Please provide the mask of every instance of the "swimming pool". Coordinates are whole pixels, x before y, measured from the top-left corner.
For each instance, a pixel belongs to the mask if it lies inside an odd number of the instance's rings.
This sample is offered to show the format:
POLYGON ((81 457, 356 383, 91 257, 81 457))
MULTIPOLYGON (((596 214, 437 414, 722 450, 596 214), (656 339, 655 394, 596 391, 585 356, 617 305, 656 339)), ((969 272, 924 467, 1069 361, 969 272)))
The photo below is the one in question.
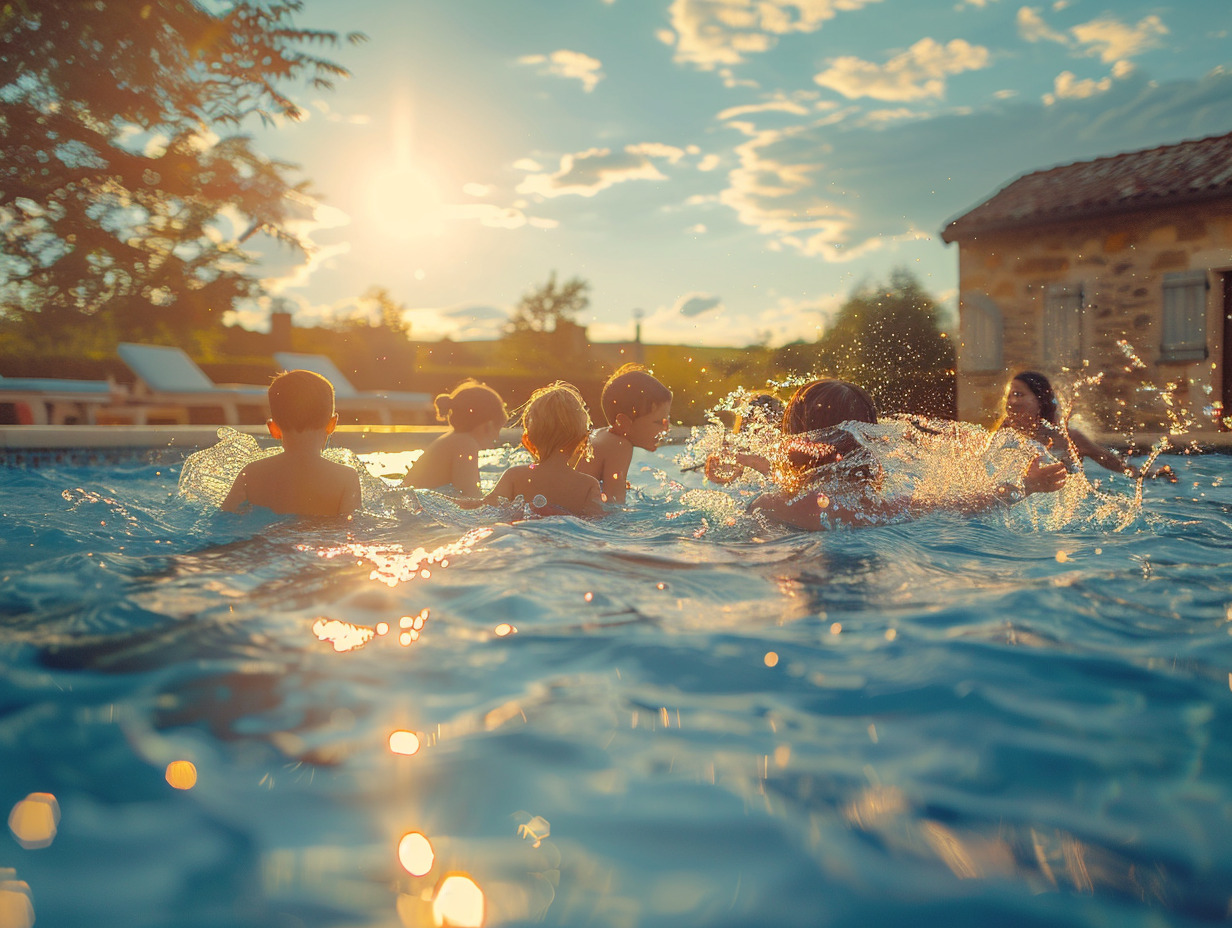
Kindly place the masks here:
POLYGON ((485 918, 488 925, 1179 925, 1224 920, 1232 897, 1232 457, 1177 457, 1178 485, 1152 484, 1121 530, 1089 517, 1043 531, 1020 511, 812 535, 761 530, 664 450, 636 458, 632 481, 644 490, 627 511, 596 524, 564 518, 491 526, 481 513, 393 511, 336 528, 217 514, 176 497, 176 464, 0 469, 5 529, 0 545, 0 803, 15 830, 0 859, 0 903, 28 895, 39 926, 392 926, 485 918))

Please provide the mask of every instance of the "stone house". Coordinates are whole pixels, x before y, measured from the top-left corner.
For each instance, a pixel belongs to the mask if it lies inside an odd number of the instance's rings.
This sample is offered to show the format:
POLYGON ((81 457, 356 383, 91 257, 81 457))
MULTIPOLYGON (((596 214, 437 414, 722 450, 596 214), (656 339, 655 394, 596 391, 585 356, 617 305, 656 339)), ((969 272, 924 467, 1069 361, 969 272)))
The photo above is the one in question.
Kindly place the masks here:
POLYGON ((1077 408, 1092 427, 1122 433, 1173 427, 1176 415, 1194 421, 1197 428, 1212 428, 1220 410, 1232 408, 1232 133, 1052 168, 1024 175, 944 227, 942 240, 958 243, 960 332, 957 369, 958 417, 983 423, 996 419, 1007 379, 1016 370, 1039 369, 1060 386, 1079 386, 1077 408), (1087 376, 1103 373, 1099 386, 1081 386, 1087 376))

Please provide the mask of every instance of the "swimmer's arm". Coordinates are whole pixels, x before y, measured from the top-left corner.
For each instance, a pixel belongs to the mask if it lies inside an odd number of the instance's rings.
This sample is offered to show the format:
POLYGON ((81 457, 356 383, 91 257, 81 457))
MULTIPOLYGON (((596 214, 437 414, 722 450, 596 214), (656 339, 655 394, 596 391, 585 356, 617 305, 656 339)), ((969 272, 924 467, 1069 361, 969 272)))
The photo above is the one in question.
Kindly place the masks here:
POLYGON ((1100 445, 1081 432, 1075 429, 1069 429, 1069 436, 1080 457, 1090 459, 1105 469, 1136 478, 1138 474, 1136 470, 1112 451, 1100 445))
POLYGON ((501 499, 513 499, 515 494, 513 492, 513 476, 514 468, 509 468, 502 475, 492 490, 481 499, 471 498, 458 499, 458 504, 463 508, 468 509, 499 505, 501 499))
POLYGON ((602 472, 599 476, 601 488, 609 502, 622 504, 626 501, 627 477, 631 463, 633 448, 632 444, 626 440, 621 440, 615 447, 610 449, 603 455, 602 472))
POLYGON ((596 481, 595 485, 589 489, 582 507, 581 515, 586 516, 601 516, 606 514, 607 510, 604 504, 606 497, 596 481))
POLYGON ((1009 507, 1036 493, 1049 493, 1058 491, 1063 487, 1068 476, 1066 465, 1060 462, 1042 465, 1040 457, 1035 457, 1022 473, 1021 484, 1002 484, 990 490, 938 506, 922 505, 912 502, 911 517, 917 517, 941 509, 966 515, 975 515, 1000 507, 1009 507))
POLYGON ((248 466, 241 469, 221 506, 221 511, 236 513, 240 512, 244 504, 248 502, 248 496, 247 487, 249 475, 248 466))

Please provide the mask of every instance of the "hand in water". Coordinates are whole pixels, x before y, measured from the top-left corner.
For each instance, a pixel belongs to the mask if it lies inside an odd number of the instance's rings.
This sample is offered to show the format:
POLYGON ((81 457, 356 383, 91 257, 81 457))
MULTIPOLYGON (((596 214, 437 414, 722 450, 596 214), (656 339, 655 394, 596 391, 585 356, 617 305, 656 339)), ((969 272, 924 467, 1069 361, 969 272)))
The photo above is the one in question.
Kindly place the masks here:
POLYGON ((719 455, 710 455, 707 459, 705 466, 705 476, 711 482, 722 485, 729 484, 740 476, 744 469, 742 465, 734 461, 724 460, 719 455))
POLYGON ((1178 483, 1178 477, 1170 466, 1167 464, 1152 468, 1144 475, 1148 478, 1159 478, 1164 479, 1172 483, 1178 483))
POLYGON ((1068 474, 1065 464, 1061 463, 1042 464, 1039 456, 1031 461, 1023 475, 1023 489, 1027 495, 1040 492, 1054 492, 1060 489, 1065 484, 1068 474))

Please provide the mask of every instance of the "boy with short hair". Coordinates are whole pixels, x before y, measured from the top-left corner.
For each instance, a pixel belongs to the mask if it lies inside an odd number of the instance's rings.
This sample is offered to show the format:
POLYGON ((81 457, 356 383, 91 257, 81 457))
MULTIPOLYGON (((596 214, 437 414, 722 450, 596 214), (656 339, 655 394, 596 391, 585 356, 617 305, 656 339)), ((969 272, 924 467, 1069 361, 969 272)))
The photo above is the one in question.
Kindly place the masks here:
POLYGON ((271 418, 266 422, 271 435, 282 443, 283 452, 250 462, 238 474, 222 506, 223 511, 236 512, 251 505, 260 506, 279 514, 315 517, 349 515, 361 504, 361 487, 358 473, 352 467, 322 458, 322 452, 337 423, 333 387, 328 379, 310 371, 296 370, 281 373, 270 384, 268 396, 271 418))
POLYGON ((592 432, 590 443, 593 454, 589 459, 582 457, 575 469, 599 479, 606 501, 623 503, 626 497, 627 477, 634 447, 653 452, 668 429, 672 392, 640 365, 630 363, 622 366, 609 378, 602 391, 601 404, 608 426, 592 432))

